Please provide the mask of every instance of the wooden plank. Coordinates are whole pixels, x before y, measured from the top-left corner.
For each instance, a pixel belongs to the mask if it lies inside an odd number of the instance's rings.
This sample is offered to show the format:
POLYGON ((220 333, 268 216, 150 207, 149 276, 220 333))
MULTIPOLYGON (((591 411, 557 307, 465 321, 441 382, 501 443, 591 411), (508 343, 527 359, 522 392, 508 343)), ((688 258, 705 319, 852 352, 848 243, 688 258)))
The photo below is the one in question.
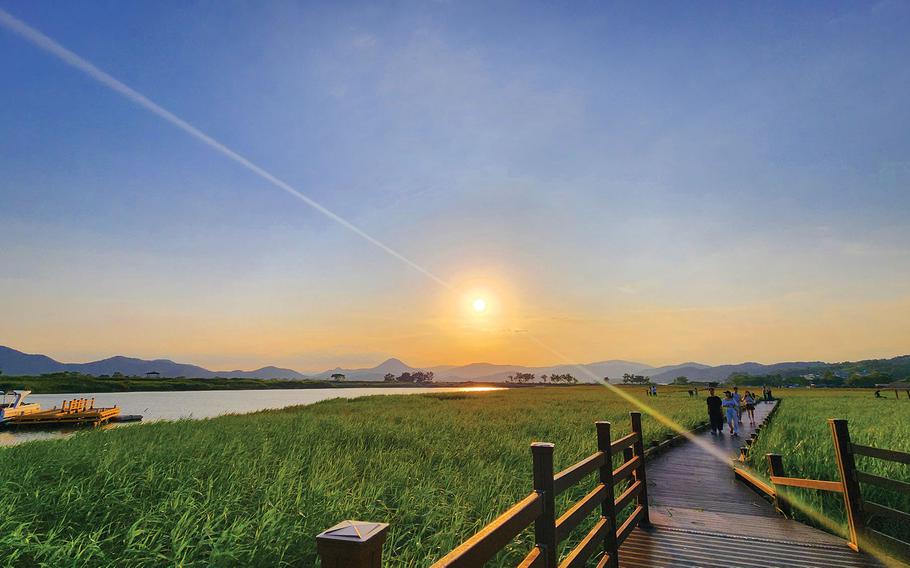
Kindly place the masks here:
POLYGON ((545 556, 539 547, 535 546, 531 551, 516 568, 546 568, 546 563, 545 556))
POLYGON ((605 456, 603 452, 598 451, 590 456, 556 474, 554 481, 554 488, 557 495, 569 488, 573 486, 586 476, 598 470, 604 464, 605 456))
POLYGON ((620 497, 615 500, 615 511, 620 512, 624 507, 628 505, 635 496, 639 494, 643 486, 641 481, 635 481, 620 497))
POLYGON ((540 495, 536 493, 532 493, 519 502, 434 564, 432 568, 471 568, 482 565, 494 556, 509 542, 533 522, 543 512, 543 501, 540 495))
POLYGON ((892 461, 906 464, 910 464, 910 453, 878 448, 856 444, 852 444, 853 453, 889 461, 892 461))
POLYGON ((598 484, 595 488, 562 515, 556 522, 556 540, 557 544, 562 541, 577 527, 579 523, 601 504, 607 493, 606 486, 602 484, 598 484))
POLYGON ((620 452, 627 447, 629 447, 640 440, 640 436, 635 432, 634 432, 611 443, 611 447, 612 453, 616 454, 616 453, 620 452))
POLYGON ((620 544, 625 541, 640 521, 644 513, 644 510, 640 505, 634 509, 632 513, 621 526, 617 531, 617 540, 620 544))
POLYGON ((764 483, 761 479, 744 469, 734 467, 734 475, 746 483, 752 486, 772 499, 776 498, 776 492, 774 488, 764 483))
POLYGON ((864 503, 865 509, 867 514, 875 514, 889 517, 903 523, 910 523, 910 514, 899 510, 866 500, 864 503))
POLYGON ((626 462, 620 467, 613 471, 613 481, 615 485, 631 476, 634 470, 641 462, 641 458, 635 455, 630 461, 626 462))
POLYGON ((769 478, 773 484, 787 486, 835 492, 843 493, 843 485, 841 482, 800 478, 772 476, 769 478))
POLYGON ((881 487, 890 489, 907 494, 910 494, 910 483, 899 481, 860 471, 856 471, 857 481, 873 484, 881 487))
POLYGON ((579 568, 584 567, 588 559, 600 546, 609 525, 607 519, 602 517, 582 540, 559 565, 559 568, 579 568))

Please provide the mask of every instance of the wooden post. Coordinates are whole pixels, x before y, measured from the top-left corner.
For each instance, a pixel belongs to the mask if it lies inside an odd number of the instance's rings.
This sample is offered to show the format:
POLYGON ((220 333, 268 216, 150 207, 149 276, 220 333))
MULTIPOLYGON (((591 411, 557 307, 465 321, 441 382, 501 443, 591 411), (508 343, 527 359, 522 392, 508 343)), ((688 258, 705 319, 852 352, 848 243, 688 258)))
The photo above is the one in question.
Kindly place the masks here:
POLYGON ((838 468, 843 485, 843 490, 846 514, 848 520, 851 548, 858 551, 860 547, 860 540, 865 538, 865 519, 863 502, 859 484, 856 474, 856 469, 850 437, 846 420, 829 419, 828 422, 831 429, 838 468))
POLYGON ((604 453, 605 458, 604 465, 601 466, 599 474, 600 482, 606 487, 605 496, 601 508, 601 514, 607 521, 607 532, 604 539, 604 551, 609 557, 608 563, 604 568, 618 568, 618 548, 616 538, 617 523, 614 504, 615 498, 613 483, 613 464, 611 444, 611 423, 606 421, 596 421, 598 450, 604 453))
POLYGON ((535 520, 535 538, 536 544, 542 551, 545 561, 545 568, 557 568, 557 550, 555 516, 555 501, 553 459, 554 445, 550 443, 535 442, 531 444, 531 448, 533 460, 533 482, 534 490, 541 496, 543 504, 543 513, 535 520))
MULTIPOLYGON (((785 477, 784 468, 782 462, 782 456, 778 454, 772 454, 768 453, 766 457, 769 465, 769 469, 772 476, 781 477, 785 477)), ((786 498, 781 495, 779 487, 775 486, 775 494, 774 505, 781 513, 788 517, 792 516, 792 512, 791 507, 786 498)))
POLYGON ((897 388, 895 388, 894 391, 896 399, 899 399, 899 393, 897 388))
POLYGON ((338 524, 316 536, 317 550, 320 557, 322 568, 382 568, 382 546, 386 539, 389 525, 385 523, 375 523, 347 520, 338 524))
POLYGON ((643 441, 643 432, 640 412, 630 412, 632 431, 638 434, 638 439, 633 446, 635 455, 639 457, 641 462, 635 471, 635 479, 641 482, 641 489, 637 496, 637 503, 642 509, 642 514, 640 524, 645 527, 650 526, 649 512, 648 507, 647 484, 645 468, 645 459, 643 441))

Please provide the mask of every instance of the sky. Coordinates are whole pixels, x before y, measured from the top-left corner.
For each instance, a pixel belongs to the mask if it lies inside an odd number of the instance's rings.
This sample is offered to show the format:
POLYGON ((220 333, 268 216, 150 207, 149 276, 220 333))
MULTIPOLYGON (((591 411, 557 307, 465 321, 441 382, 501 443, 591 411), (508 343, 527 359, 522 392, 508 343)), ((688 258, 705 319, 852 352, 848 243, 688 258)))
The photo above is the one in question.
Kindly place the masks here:
POLYGON ((76 363, 119 354, 148 358, 164 357, 220 369, 280 365, 305 371, 373 365, 392 355, 416 366, 487 362, 538 365, 623 358, 658 365, 694 360, 709 364, 888 357, 910 352, 910 62, 910 3, 904 2, 382 2, 65 2, 0 0, 0 10, 45 35, 337 215, 344 225, 0 24, 0 344, 76 363), (489 305, 481 314, 470 308, 479 296, 489 305))

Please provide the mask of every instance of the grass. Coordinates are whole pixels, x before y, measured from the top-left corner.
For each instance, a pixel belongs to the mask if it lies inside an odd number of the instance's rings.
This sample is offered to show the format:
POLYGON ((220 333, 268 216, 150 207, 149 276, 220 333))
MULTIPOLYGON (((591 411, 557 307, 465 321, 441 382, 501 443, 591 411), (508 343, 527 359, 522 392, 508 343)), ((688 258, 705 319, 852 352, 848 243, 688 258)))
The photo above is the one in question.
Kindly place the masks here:
MULTIPOLYGON (((901 398, 896 400, 892 391, 882 391, 884 398, 876 399, 872 390, 836 389, 777 389, 774 394, 782 398, 783 402, 770 426, 763 430, 750 454, 750 467, 767 478, 768 468, 764 457, 766 453, 782 454, 786 474, 795 477, 832 480, 839 480, 828 418, 847 418, 852 443, 910 452, 910 403, 905 392, 900 392, 901 398)), ((796 511, 797 518, 811 524, 824 527, 815 514, 833 520, 838 534, 846 535, 843 500, 840 494, 789 488, 790 494, 816 514, 796 511)), ((910 466, 856 455, 858 470, 910 483, 910 466)), ((864 499, 904 511, 910 512, 910 496, 868 484, 861 484, 864 499)), ((910 543, 910 527, 883 518, 873 518, 868 526, 910 543)))
MULTIPOLYGON (((629 403, 601 386, 571 388, 538 388, 480 393, 389 396, 327 401, 310 406, 199 421, 160 423, 81 433, 67 440, 33 442, 0 450, 0 556, 11 566, 154 566, 317 565, 313 535, 346 518, 392 523, 385 551, 388 566, 425 566, 439 558, 531 490, 530 441, 554 441, 557 471, 595 451, 594 420, 611 420, 616 438, 629 432, 629 403)), ((703 420, 703 401, 663 388, 660 396, 647 402, 689 428, 703 420)), ((495 565, 515 564, 530 548, 532 536, 526 532, 498 557, 495 565)), ((670 430, 644 417, 645 439, 659 438, 670 430)), ((580 487, 564 499, 579 498, 589 487, 580 487)), ((642 388, 627 391, 640 397, 642 388)))

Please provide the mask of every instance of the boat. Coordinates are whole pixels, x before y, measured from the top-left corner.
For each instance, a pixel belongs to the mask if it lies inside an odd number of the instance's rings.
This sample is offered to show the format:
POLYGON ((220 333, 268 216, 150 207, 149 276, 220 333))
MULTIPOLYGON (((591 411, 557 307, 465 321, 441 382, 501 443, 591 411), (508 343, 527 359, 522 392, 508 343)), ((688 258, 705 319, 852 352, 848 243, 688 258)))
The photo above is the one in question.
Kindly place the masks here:
POLYGON ((0 405, 0 423, 5 422, 12 418, 33 414, 41 410, 40 404, 36 403, 28 403, 24 402, 25 398, 32 392, 28 390, 16 390, 3 393, 3 401, 0 405), (12 402, 8 402, 9 395, 13 397, 12 402))
POLYGON ((99 426, 112 420, 120 415, 120 408, 116 406, 95 408, 93 399, 76 399, 64 401, 59 409, 55 406, 52 410, 38 410, 10 417, 3 422, 5 425, 18 426, 48 426, 81 425, 99 426))

